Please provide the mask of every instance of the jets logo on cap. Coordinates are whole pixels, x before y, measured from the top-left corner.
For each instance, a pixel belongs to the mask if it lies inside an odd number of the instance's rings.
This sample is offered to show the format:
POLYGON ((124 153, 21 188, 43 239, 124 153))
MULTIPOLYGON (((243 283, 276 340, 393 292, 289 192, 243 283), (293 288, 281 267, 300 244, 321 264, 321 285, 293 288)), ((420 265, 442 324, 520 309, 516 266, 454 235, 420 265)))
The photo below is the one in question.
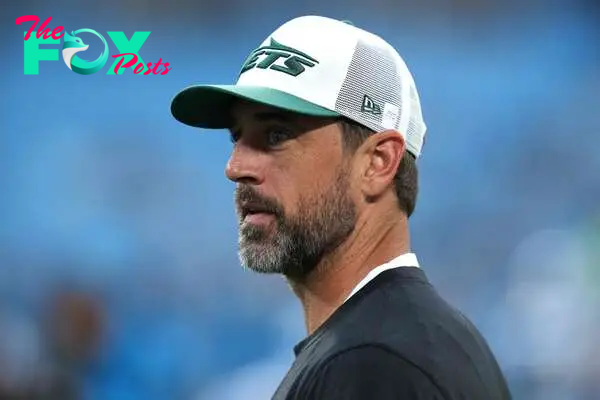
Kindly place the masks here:
POLYGON ((374 102, 368 95, 364 95, 362 104, 361 109, 361 111, 366 113, 370 113, 374 115, 380 115, 381 113, 381 107, 374 102))
POLYGON ((306 67, 314 67, 319 61, 305 53, 291 47, 282 44, 271 38, 270 44, 259 48, 252 52, 245 62, 241 70, 240 75, 254 68, 268 69, 285 73, 295 77, 306 71, 306 67))

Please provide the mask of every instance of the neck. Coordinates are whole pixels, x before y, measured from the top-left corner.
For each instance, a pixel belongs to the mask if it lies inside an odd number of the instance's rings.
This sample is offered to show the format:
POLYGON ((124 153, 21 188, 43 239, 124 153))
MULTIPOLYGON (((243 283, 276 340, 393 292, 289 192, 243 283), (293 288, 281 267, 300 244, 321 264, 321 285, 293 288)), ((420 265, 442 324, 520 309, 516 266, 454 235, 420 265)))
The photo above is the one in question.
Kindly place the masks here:
POLYGON ((408 223, 404 214, 398 221, 398 216, 394 210, 394 215, 384 214, 377 218, 364 218, 364 222, 359 222, 351 236, 333 252, 325 257, 304 281, 290 281, 290 285, 301 302, 304 310, 306 327, 309 335, 325 322, 344 301, 358 283, 374 268, 410 250, 408 227, 408 223))

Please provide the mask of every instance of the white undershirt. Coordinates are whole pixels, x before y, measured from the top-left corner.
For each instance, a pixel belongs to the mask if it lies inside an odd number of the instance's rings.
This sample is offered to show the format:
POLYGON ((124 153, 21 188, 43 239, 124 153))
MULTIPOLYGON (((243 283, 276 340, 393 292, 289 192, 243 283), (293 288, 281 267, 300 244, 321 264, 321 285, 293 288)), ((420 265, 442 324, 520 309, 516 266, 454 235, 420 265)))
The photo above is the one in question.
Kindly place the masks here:
POLYGON ((392 260, 373 269, 360 281, 352 291, 345 301, 346 301, 355 294, 361 289, 368 283, 376 277, 383 272, 394 268, 403 267, 414 267, 419 268, 418 259, 414 253, 405 253, 393 259, 392 260))

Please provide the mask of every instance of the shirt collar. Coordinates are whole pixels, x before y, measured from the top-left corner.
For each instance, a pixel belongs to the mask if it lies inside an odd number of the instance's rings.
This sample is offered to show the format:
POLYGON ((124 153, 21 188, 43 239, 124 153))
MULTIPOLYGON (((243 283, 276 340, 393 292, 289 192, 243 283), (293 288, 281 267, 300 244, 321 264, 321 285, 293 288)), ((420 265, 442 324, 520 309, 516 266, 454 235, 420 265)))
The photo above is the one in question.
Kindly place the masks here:
POLYGON ((346 301, 354 295, 368 283, 384 271, 400 267, 414 267, 419 268, 420 266, 417 258, 414 253, 405 253, 395 258, 388 262, 376 267, 369 272, 355 287, 345 301, 346 301))

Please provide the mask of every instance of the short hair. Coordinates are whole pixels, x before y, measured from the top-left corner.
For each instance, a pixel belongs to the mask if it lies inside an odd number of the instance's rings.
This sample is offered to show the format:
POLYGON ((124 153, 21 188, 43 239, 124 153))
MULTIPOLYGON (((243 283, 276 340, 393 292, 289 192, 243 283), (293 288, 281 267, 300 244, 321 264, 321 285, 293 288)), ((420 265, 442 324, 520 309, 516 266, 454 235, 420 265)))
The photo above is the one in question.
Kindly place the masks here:
MULTIPOLYGON (((405 213, 408 219, 413 214, 416 204, 418 192, 418 173, 415 156, 409 152, 405 151, 397 170, 394 179, 394 184, 399 208, 405 213)), ((373 130, 346 118, 342 118, 340 122, 342 130, 342 140, 345 151, 355 152, 364 142, 366 139, 376 133, 373 130)))

